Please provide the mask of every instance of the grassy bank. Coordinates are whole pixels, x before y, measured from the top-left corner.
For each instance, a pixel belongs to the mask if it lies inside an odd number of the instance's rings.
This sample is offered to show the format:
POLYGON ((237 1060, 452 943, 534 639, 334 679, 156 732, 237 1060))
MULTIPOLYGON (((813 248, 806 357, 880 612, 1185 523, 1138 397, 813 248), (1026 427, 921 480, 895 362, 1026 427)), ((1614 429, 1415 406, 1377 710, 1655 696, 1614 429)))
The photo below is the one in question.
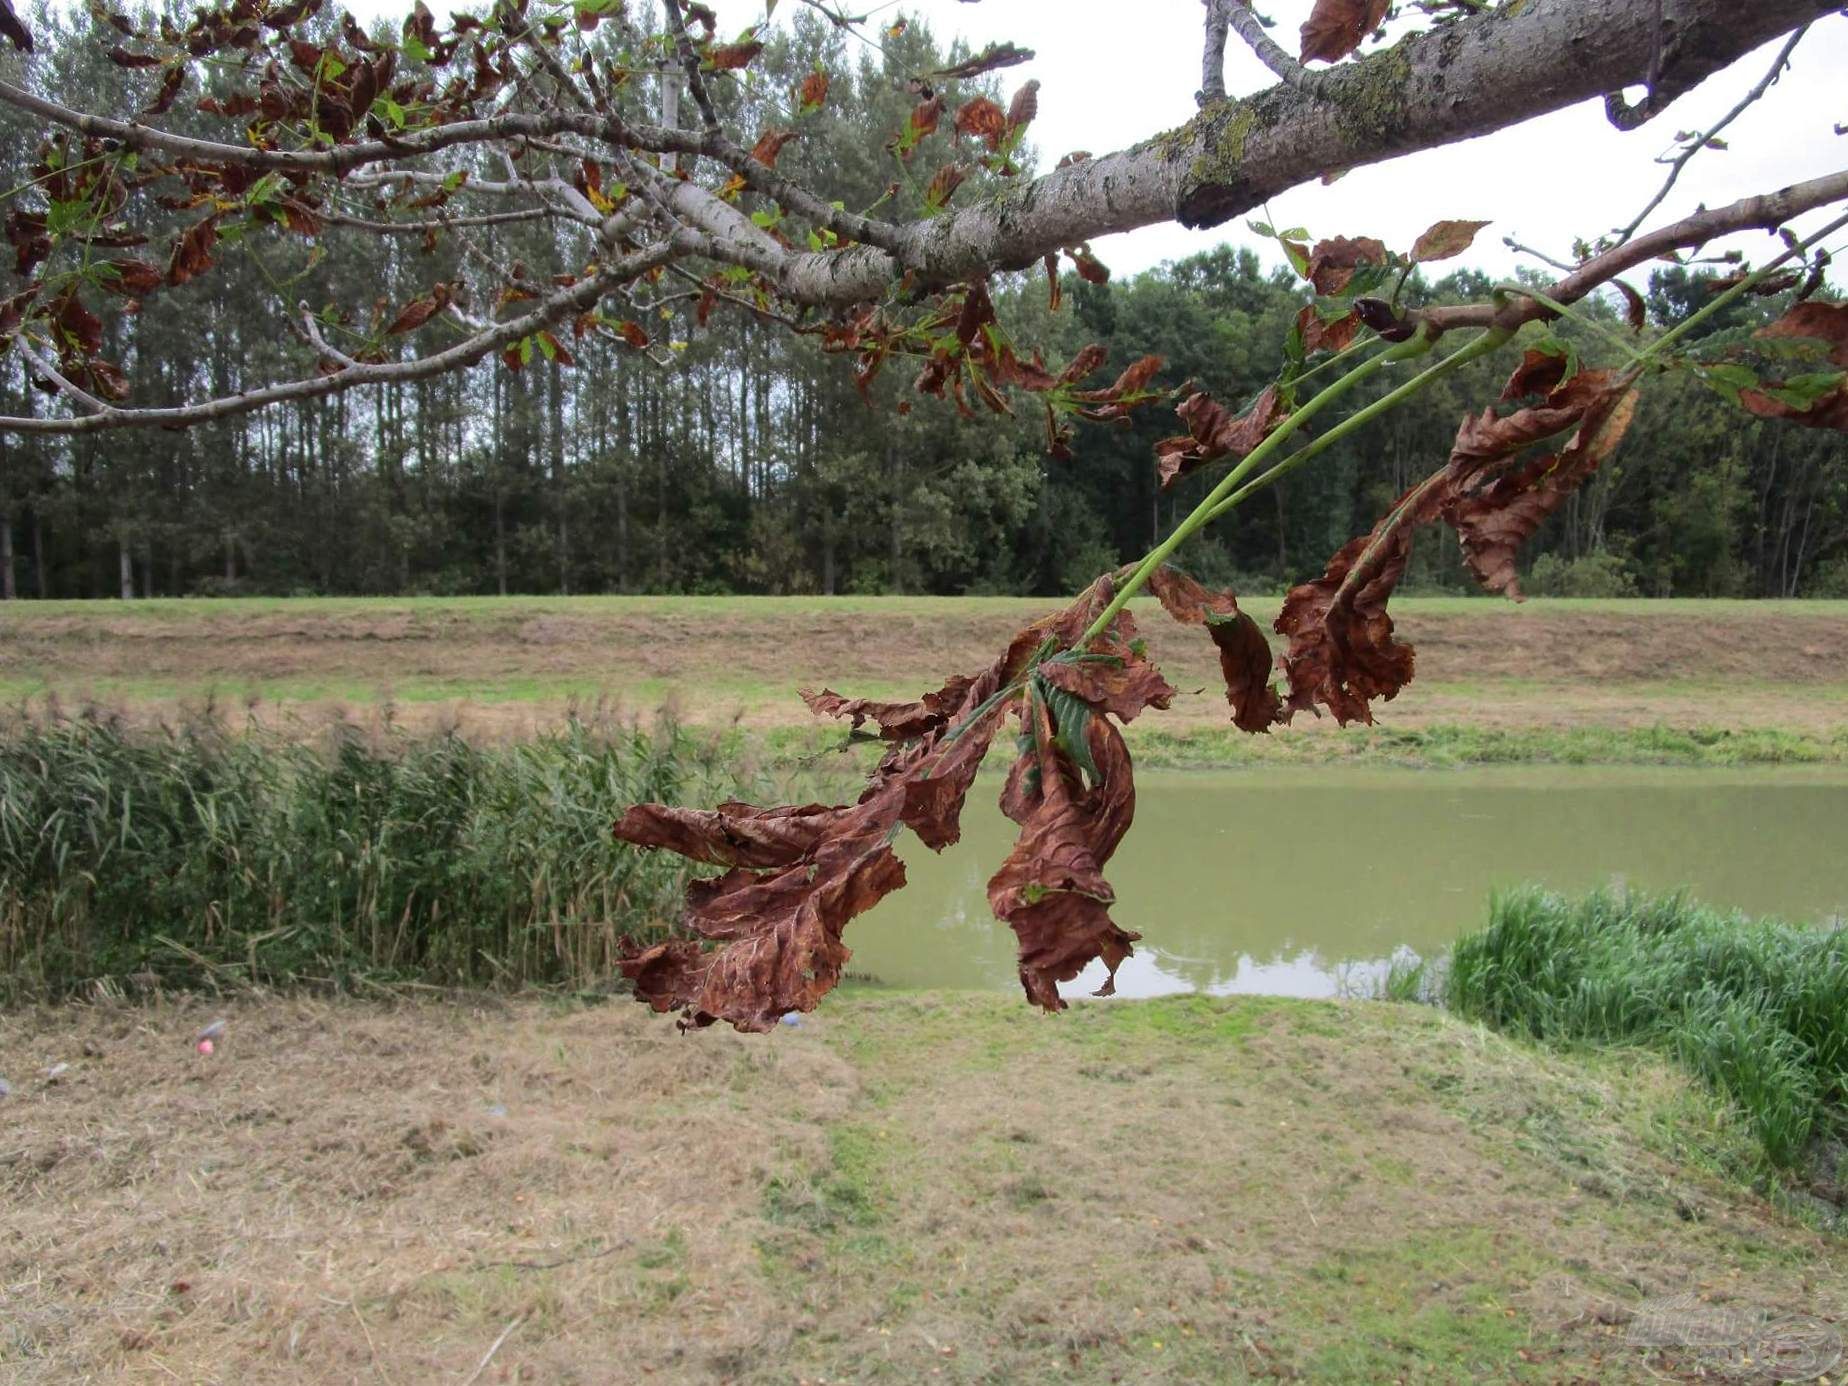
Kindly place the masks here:
MULTIPOLYGON (((912 697, 952 673, 984 668, 1014 632, 1057 603, 1027 598, 590 597, 429 600, 307 599, 5 604, 0 607, 0 701, 60 697, 68 707, 92 699, 144 721, 214 698, 233 715, 279 724, 293 717, 362 716, 383 698, 404 724, 427 730, 456 722, 475 741, 518 740, 555 723, 570 703, 606 699, 637 710, 670 705, 685 723, 784 734, 812 725, 795 688, 825 685, 861 697, 912 697)), ((1259 742, 1232 744, 1215 651, 1196 629, 1178 628, 1148 601, 1133 606, 1152 653, 1180 692, 1172 709, 1145 719, 1150 752, 1190 763, 1325 757, 1530 758, 1709 763, 1713 737, 1743 738, 1753 759, 1841 757, 1848 716, 1848 602, 1593 601, 1408 598, 1393 602, 1399 635, 1417 647, 1417 679, 1380 713, 1381 733, 1339 732, 1328 719, 1305 718, 1259 742)), ((1275 596, 1246 603, 1262 623, 1276 615, 1275 596)))
POLYGON ((158 732, 129 731, 105 720, 18 721, 0 733, 0 998, 63 994, 92 986, 223 983, 352 985, 362 979, 469 985, 603 982, 610 976, 618 937, 659 929, 678 916, 685 872, 678 857, 639 853, 610 839, 618 807, 641 800, 711 803, 737 793, 743 769, 722 738, 654 727, 574 720, 520 744, 483 748, 451 735, 406 735, 336 723, 311 738, 227 731, 221 722, 198 718, 158 732))
POLYGON ((627 1002, 586 1009, 531 1000, 409 1005, 246 998, 221 1011, 183 1005, 70 1007, 0 1013, 0 1071, 12 1080, 0 1164, 8 1236, 0 1242, 0 1375, 26 1386, 96 1377, 201 1381, 464 1380, 491 1356, 478 1380, 604 1381, 617 1361, 633 1378, 697 1382, 1392 1381, 1646 1382, 1687 1377, 1706 1361, 1689 1349, 1631 1346, 1631 1323, 1668 1298, 1693 1295, 1722 1322, 1745 1315, 1848 1314, 1834 1245, 1721 1176, 1754 1149, 1741 1124, 1672 1065, 1638 1049, 1558 1056, 1424 1008, 1240 998, 1088 1003, 1048 1018, 1009 998, 848 991, 799 1026, 752 1038, 715 1030, 687 1037, 627 1002), (221 1013, 231 1023, 217 1055, 190 1050, 195 1027, 221 1013))
POLYGON ((1807 1166, 1840 1197, 1848 1192, 1848 1155, 1841 1143, 1848 1130, 1848 931, 1805 928, 1710 910, 1679 896, 1597 893, 1575 900, 1530 889, 1496 896, 1488 927, 1459 941, 1450 953, 1442 990, 1446 1001, 1458 1013, 1511 1032, 1553 1043, 1648 1046, 1675 1058, 1736 1105, 1770 1161, 1785 1169, 1807 1166))

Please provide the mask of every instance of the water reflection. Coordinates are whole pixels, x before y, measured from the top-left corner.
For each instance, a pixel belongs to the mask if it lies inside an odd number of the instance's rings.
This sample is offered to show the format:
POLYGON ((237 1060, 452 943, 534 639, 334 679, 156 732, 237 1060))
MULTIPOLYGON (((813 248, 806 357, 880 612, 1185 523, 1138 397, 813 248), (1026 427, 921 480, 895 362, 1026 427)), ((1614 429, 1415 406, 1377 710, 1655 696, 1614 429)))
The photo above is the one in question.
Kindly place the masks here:
MULTIPOLYGON (((1498 771, 1347 771, 1155 772, 1139 777, 1137 824, 1109 871, 1121 901, 1114 915, 1146 940, 1117 976, 1119 995, 1146 996, 1185 991, 1317 996, 1367 988, 1397 948, 1432 954, 1481 921, 1490 890, 1528 880, 1571 891, 1611 882, 1656 890, 1686 886, 1711 903, 1812 921, 1848 913, 1848 773, 1787 771, 1733 772, 1536 768, 1498 771)), ((1009 848, 1013 829, 993 806, 994 781, 981 782, 966 813, 963 844, 936 858, 910 837, 900 843, 912 883, 849 930, 854 968, 894 985, 985 989, 1014 987, 1013 938, 986 909, 985 879, 1009 848)), ((1081 996, 1102 982, 1101 967, 1065 988, 1081 996)))

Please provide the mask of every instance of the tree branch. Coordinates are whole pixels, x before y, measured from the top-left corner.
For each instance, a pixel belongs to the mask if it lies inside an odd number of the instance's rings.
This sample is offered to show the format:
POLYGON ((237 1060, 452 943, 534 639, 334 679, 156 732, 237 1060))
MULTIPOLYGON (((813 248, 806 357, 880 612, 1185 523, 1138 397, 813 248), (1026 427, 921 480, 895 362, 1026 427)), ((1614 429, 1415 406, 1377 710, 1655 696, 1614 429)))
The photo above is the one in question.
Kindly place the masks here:
MULTIPOLYGON (((1176 219, 1189 227, 1215 226, 1331 169, 1355 167, 1493 132, 1616 89, 1648 75, 1654 49, 1654 25, 1628 0, 1580 0, 1485 14, 1404 40, 1390 50, 1329 70, 1321 98, 1283 85, 1238 102, 1214 103, 1187 125, 1130 149, 1059 169, 990 201, 901 228, 894 250, 856 246, 843 251, 792 255, 778 285, 801 303, 843 305, 875 298, 905 269, 932 283, 955 283, 993 270, 1028 268, 1048 252, 1108 234, 1176 219)), ((1708 72, 1835 8, 1835 0, 1763 0, 1742 9, 1735 0, 1674 0, 1674 18, 1685 36, 1679 70, 1708 72)))
POLYGON ((276 403, 320 397, 361 386, 414 381, 462 369, 530 335, 591 307, 609 290, 683 254, 698 252, 698 245, 674 239, 643 249, 542 300, 532 312, 489 327, 444 351, 407 361, 345 366, 330 374, 273 385, 186 406, 118 409, 86 395, 52 372, 47 373, 75 394, 98 407, 98 412, 68 418, 0 417, 0 430, 46 434, 81 434, 144 426, 182 427, 252 412, 276 403))
POLYGON ((1696 137, 1673 162, 1669 175, 1663 185, 1629 224, 1616 233, 1619 243, 1629 240, 1648 217, 1665 201, 1689 162, 1748 109, 1762 99, 1777 82, 1788 65, 1794 50, 1808 32, 1809 26, 1805 25, 1792 34, 1780 51, 1767 74, 1747 95, 1710 129, 1696 137))

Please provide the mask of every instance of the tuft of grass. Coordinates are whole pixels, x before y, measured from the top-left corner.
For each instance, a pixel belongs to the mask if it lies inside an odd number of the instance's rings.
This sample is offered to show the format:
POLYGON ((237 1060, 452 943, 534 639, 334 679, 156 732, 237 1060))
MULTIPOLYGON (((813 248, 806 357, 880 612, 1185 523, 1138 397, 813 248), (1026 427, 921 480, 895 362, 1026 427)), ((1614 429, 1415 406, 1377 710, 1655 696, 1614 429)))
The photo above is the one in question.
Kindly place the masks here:
POLYGON ((721 739, 691 736, 664 719, 653 727, 574 717, 533 741, 483 749, 453 735, 414 736, 337 724, 312 743, 259 731, 233 735, 208 714, 149 735, 101 718, 21 720, 0 731, 0 998, 60 997, 104 985, 340 985, 387 980, 443 985, 600 984, 613 972, 620 938, 664 930, 677 915, 687 871, 678 858, 635 850, 610 838, 610 823, 629 802, 708 802, 735 789, 735 764, 721 739))
POLYGON ((1768 1159, 1781 1168, 1797 1167, 1817 1143, 1838 1137, 1848 1125, 1848 932, 1751 919, 1701 906, 1681 894, 1653 895, 1600 891, 1576 900, 1527 887, 1493 897, 1488 927, 1457 942, 1450 956, 1444 995, 1451 1009, 1488 1024, 1542 1041, 1646 1046, 1670 1054, 1738 1106, 1768 1159))

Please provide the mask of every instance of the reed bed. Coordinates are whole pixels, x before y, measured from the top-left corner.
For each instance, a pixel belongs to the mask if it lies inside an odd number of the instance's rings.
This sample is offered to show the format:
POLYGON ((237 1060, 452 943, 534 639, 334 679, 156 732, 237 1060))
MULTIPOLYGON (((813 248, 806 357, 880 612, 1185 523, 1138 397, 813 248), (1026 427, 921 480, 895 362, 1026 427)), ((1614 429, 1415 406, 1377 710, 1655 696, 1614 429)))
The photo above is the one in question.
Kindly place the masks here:
POLYGON ((1554 1043, 1636 1044, 1668 1052, 1738 1105, 1768 1158, 1782 1168, 1798 1166, 1823 1143, 1840 1140, 1848 1126, 1848 929, 1806 927, 1717 911, 1678 894, 1654 895, 1602 891, 1575 900, 1527 887, 1493 897, 1488 927, 1459 941, 1449 956, 1443 997, 1453 1010, 1493 1026, 1554 1043))
POLYGON ((160 729, 132 729, 108 715, 17 717, 0 730, 0 998, 53 999, 92 990, 216 984, 351 986, 383 981, 455 986, 604 983, 612 976, 620 937, 660 935, 676 917, 687 871, 677 857, 636 851, 611 839, 610 823, 632 801, 711 802, 738 792, 740 773, 726 738, 691 734, 664 717, 647 726, 607 715, 569 716, 556 729, 519 744, 478 747, 454 732, 407 735, 391 725, 338 722, 304 737, 301 728, 232 730, 209 710, 160 729))

